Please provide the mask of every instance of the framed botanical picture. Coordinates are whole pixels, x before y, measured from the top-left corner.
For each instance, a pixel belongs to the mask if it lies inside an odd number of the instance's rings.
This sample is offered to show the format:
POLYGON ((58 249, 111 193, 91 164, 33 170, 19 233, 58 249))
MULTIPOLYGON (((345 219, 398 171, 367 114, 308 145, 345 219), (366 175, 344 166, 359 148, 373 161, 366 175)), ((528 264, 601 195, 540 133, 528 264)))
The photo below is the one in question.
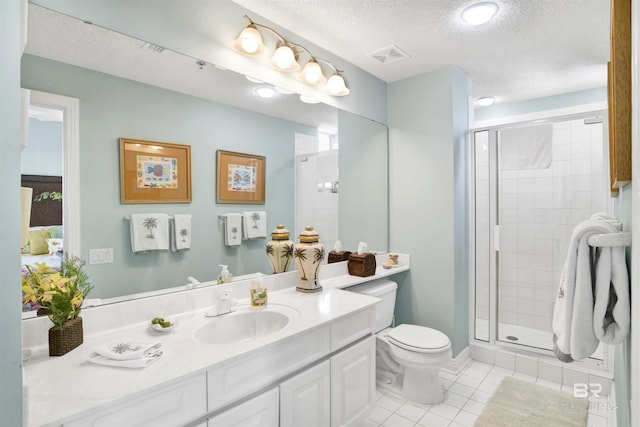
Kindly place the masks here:
POLYGON ((265 204, 265 157, 261 156, 234 152, 221 150, 217 150, 217 182, 216 203, 265 204))
POLYGON ((121 203, 190 203, 192 199, 191 172, 191 147, 187 145, 124 138, 120 138, 120 173, 121 203))

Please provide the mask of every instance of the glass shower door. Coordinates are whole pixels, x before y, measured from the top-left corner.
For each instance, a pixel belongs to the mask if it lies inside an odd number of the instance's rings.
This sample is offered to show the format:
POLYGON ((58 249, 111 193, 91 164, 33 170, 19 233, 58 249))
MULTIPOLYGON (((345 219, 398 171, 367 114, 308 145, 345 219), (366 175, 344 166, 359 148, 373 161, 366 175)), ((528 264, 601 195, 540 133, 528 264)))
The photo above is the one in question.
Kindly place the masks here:
POLYGON ((497 340, 543 349, 552 349, 552 318, 555 298, 572 231, 577 224, 595 213, 607 211, 603 123, 591 120, 573 119, 551 123, 535 124, 503 129, 498 132, 497 167, 498 193, 497 223, 499 227, 499 243, 497 285, 497 340))

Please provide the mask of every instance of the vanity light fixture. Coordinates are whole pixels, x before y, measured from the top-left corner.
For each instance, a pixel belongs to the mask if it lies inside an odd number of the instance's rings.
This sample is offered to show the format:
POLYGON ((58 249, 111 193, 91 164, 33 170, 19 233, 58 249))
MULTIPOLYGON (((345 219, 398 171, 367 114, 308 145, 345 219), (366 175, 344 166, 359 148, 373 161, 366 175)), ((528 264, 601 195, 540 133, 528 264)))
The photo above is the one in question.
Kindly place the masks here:
POLYGON ((233 48, 241 54, 249 56, 259 56, 267 50, 264 44, 260 30, 267 30, 277 38, 276 49, 269 62, 272 67, 282 72, 296 72, 300 70, 300 55, 304 54, 309 58, 297 78, 307 85, 316 86, 324 85, 325 92, 333 96, 344 96, 350 93, 339 70, 330 62, 316 57, 307 49, 303 46, 286 40, 273 28, 254 22, 246 15, 244 17, 250 22, 241 32, 237 39, 232 44, 233 48), (326 65, 332 73, 331 77, 327 80, 321 63, 326 65))
POLYGON ((484 107, 492 105, 495 103, 495 99, 496 98, 487 96, 488 97, 481 97, 477 99, 476 99, 475 103, 477 106, 484 107))
POLYGON ((461 19, 466 23, 470 25, 480 25, 486 23, 497 14, 499 8, 497 4, 492 2, 481 2, 470 5, 461 12, 461 19))

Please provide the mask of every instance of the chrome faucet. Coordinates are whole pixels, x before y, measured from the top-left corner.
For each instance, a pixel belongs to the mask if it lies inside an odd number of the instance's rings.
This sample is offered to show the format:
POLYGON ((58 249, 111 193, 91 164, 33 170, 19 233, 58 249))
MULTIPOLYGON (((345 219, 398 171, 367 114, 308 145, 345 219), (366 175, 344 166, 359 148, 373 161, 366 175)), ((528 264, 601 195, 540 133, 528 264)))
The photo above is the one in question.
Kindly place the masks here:
POLYGON ((206 317, 214 317, 230 313, 230 312, 235 311, 235 307, 237 304, 237 299, 231 297, 231 291, 226 291, 221 293, 218 297, 218 302, 213 306, 211 310, 207 311, 205 314, 206 317))

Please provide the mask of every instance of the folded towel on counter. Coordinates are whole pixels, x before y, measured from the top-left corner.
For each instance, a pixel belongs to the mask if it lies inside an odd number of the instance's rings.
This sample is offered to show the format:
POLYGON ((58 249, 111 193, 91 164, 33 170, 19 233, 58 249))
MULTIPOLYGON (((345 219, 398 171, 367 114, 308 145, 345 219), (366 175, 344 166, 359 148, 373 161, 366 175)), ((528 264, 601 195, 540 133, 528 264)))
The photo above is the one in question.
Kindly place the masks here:
POLYGON ((112 343, 101 345, 92 349, 93 352, 110 359, 119 360, 139 359, 145 357, 146 354, 153 352, 160 348, 162 344, 159 342, 153 342, 134 340, 119 340, 112 343))
POLYGON ((569 245, 567 257, 563 267, 557 296, 555 302, 552 325, 554 348, 554 352, 557 358, 564 362, 571 362, 575 360, 580 360, 593 354, 599 343, 594 331, 594 297, 592 285, 593 281, 592 271, 595 248, 588 245, 588 237, 595 234, 616 232, 615 227, 605 222, 590 219, 582 222, 575 227, 569 245))
POLYGON ((625 259, 624 247, 605 247, 597 249, 597 256, 595 290, 595 301, 593 312, 594 333, 601 342, 612 345, 618 344, 628 335, 630 326, 630 310, 629 277, 625 259))
POLYGON ((129 368, 144 368, 157 360, 162 356, 163 352, 160 348, 162 344, 159 342, 149 342, 134 340, 118 340, 118 341, 93 348, 88 358, 88 362, 104 365, 129 368))
POLYGON ((251 211, 249 212, 243 212, 242 216, 243 224, 243 238, 252 240, 253 239, 262 239, 267 237, 267 220, 265 211, 251 211))
POLYGON ((171 233, 171 248, 173 252, 190 250, 191 246, 191 222, 192 216, 187 214, 175 214, 171 233))
POLYGON ((169 235, 168 214, 148 213, 150 214, 132 214, 130 220, 131 245, 133 253, 152 251, 169 251, 169 235))
POLYGON ((242 218, 241 214, 237 213, 228 213, 225 217, 225 245, 230 247, 239 246, 241 245, 242 235, 242 218))

